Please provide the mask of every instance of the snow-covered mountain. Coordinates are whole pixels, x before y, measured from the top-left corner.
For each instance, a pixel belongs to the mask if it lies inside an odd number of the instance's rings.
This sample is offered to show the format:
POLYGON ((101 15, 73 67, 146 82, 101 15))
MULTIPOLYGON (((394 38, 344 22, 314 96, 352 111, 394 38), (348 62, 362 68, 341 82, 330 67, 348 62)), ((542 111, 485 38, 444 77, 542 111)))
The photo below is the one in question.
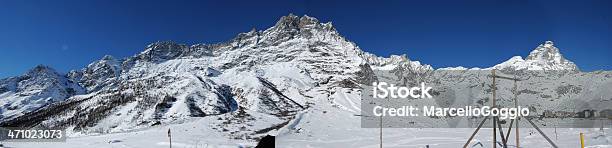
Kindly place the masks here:
MULTIPOLYGON (((245 127, 233 127, 239 125, 218 124, 216 128, 221 132, 229 130, 248 134, 250 136, 240 138, 258 137, 267 132, 281 127, 294 117, 297 112, 309 108, 314 102, 312 95, 332 95, 328 87, 357 87, 364 69, 378 68, 397 69, 419 73, 433 70, 430 66, 409 60, 406 56, 379 57, 365 52, 353 43, 340 36, 331 23, 321 23, 314 17, 289 15, 283 17, 271 28, 261 31, 254 30, 239 34, 231 41, 215 44, 199 44, 190 46, 167 41, 150 44, 139 54, 123 59, 116 59, 110 56, 106 56, 82 69, 72 71, 65 76, 53 73, 55 77, 62 77, 61 81, 74 82, 82 91, 48 98, 55 100, 35 107, 45 107, 37 110, 31 109, 25 111, 25 115, 15 119, 3 117, 3 125, 26 126, 64 127, 77 134, 117 132, 155 125, 186 121, 193 117, 204 117, 232 113, 232 115, 222 115, 219 120, 242 120, 240 126, 249 125, 244 132, 245 127)), ((1 95, 8 96, 20 92, 10 88, 1 95)), ((9 85, 18 78, 3 79, 3 85, 9 85)), ((4 105, 3 110, 23 107, 4 105)), ((49 80, 37 79, 37 82, 45 83, 49 80)), ((28 96, 28 98, 41 98, 38 96, 28 96)), ((1 97, 7 100, 11 97, 1 97)), ((14 100, 25 100, 20 98, 14 100)))
POLYGON ((69 79, 79 83, 82 86, 89 92, 95 91, 103 87, 115 82, 119 78, 121 70, 119 61, 110 55, 106 55, 101 59, 90 64, 85 68, 81 70, 75 70, 71 71, 66 75, 69 79))
POLYGON ((553 41, 546 41, 545 43, 540 45, 536 48, 528 55, 526 60, 519 56, 515 56, 504 62, 494 66, 491 68, 500 69, 526 70, 558 70, 579 71, 578 67, 572 62, 564 58, 557 47, 555 47, 553 41))
POLYGON ((561 54, 559 49, 555 47, 553 41, 546 41, 542 44, 541 44, 532 51, 529 54, 526 59, 520 56, 514 56, 509 59, 508 60, 489 68, 468 68, 460 66, 454 67, 439 68, 436 70, 488 70, 495 69, 509 71, 536 70, 561 71, 569 71, 576 72, 581 71, 572 61, 568 60, 561 54))
POLYGON ((60 74, 50 67, 39 65, 25 73, 21 76, 8 78, 0 80, 0 117, 0 121, 17 117, 29 112, 34 111, 53 103, 65 100, 72 96, 83 93, 85 91, 78 84, 71 81, 66 77, 60 74))
MULTIPOLYGON (((267 134, 296 136, 300 138, 342 136, 343 130, 365 130, 359 128, 360 98, 362 86, 371 84, 377 78, 373 71, 391 71, 402 76, 404 81, 415 81, 421 78, 435 78, 440 84, 482 89, 481 100, 488 95, 483 83, 485 77, 455 73, 448 74, 441 69, 435 70, 430 66, 410 59, 404 55, 385 58, 365 52, 354 43, 342 37, 331 23, 321 23, 314 17, 289 15, 283 17, 273 26, 265 30, 253 30, 239 34, 229 41, 220 43, 188 45, 167 41, 151 43, 141 52, 133 56, 121 59, 105 56, 82 69, 62 75, 45 66, 39 66, 24 75, 0 80, 0 110, 2 114, 0 125, 27 127, 55 127, 66 128, 72 136, 84 134, 123 132, 159 126, 175 125, 185 123, 196 124, 205 130, 228 138, 252 142, 267 134), (328 129, 325 125, 342 124, 347 127, 343 129, 328 129), (483 85, 477 88, 472 82, 483 85)), ((578 72, 576 65, 565 59, 551 42, 547 42, 534 50, 525 60, 515 57, 493 68, 499 69, 530 70, 569 70, 578 72)), ((561 83, 551 83, 546 87, 567 86, 570 82, 581 89, 580 94, 593 92, 594 88, 584 86, 591 80, 601 80, 601 86, 606 86, 610 80, 610 73, 594 73, 556 75, 545 80, 561 77, 579 79, 561 83)), ((540 92, 529 92, 534 97, 551 95, 559 91, 545 90, 540 92)), ((563 94, 554 97, 563 98, 563 94)))

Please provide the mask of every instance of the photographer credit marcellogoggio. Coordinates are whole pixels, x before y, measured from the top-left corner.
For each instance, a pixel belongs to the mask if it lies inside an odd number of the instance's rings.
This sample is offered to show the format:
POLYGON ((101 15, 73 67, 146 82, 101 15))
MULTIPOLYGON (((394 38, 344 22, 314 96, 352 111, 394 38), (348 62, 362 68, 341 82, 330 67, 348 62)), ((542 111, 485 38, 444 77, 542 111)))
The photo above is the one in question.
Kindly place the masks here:
MULTIPOLYGON (((470 116, 496 116, 502 119, 515 119, 520 116, 529 116, 530 112, 528 108, 525 108, 520 106, 516 108, 492 108, 488 106, 477 107, 467 106, 460 108, 454 108, 450 107, 446 108, 442 108, 433 106, 422 106, 422 116, 436 116, 440 117, 451 116, 461 116, 465 117, 470 116)), ((375 116, 421 116, 416 113, 419 109, 413 106, 404 106, 396 108, 389 108, 380 106, 376 106, 372 109, 375 116)))

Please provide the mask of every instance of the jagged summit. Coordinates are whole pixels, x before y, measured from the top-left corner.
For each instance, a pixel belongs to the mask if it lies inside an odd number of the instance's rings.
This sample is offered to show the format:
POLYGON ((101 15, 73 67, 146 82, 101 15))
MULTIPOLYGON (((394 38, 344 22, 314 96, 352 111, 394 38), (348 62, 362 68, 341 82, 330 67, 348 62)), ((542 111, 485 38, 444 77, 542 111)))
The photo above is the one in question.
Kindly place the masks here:
POLYGON ((348 43, 336 30, 330 22, 326 23, 320 23, 318 19, 305 15, 301 17, 291 14, 280 18, 275 25, 267 29, 258 31, 254 28, 247 32, 239 33, 232 39, 225 42, 210 44, 197 44, 189 46, 172 41, 160 41, 147 45, 144 51, 135 56, 127 59, 129 65, 136 61, 161 62, 168 60, 179 58, 199 58, 209 56, 218 56, 226 52, 242 48, 260 49, 281 44, 294 39, 299 39, 308 40, 315 42, 330 44, 339 43, 348 43))
POLYGON ((307 15, 300 17, 293 14, 290 14, 286 16, 282 16, 272 28, 274 28, 278 30, 289 30, 312 29, 316 27, 324 26, 328 26, 330 27, 331 23, 320 24, 319 20, 317 18, 311 17, 307 15), (325 25, 325 24, 329 24, 330 25, 325 25))
POLYGON ((102 60, 114 60, 115 58, 111 55, 107 55, 103 56, 102 60))
POLYGON ((552 41, 545 41, 545 43, 543 45, 546 47, 550 47, 554 46, 554 42, 552 41))
POLYGON ((79 71, 72 71, 67 75, 71 80, 77 82, 89 91, 97 90, 101 87, 108 84, 113 82, 120 76, 121 70, 120 65, 120 61, 109 55, 105 55, 102 59, 96 61, 90 64, 85 68, 79 71))
POLYGON ((146 46, 146 48, 152 50, 156 50, 171 49, 180 48, 185 45, 182 45, 176 42, 172 41, 159 41, 152 43, 146 46))
POLYGON ((526 59, 527 60, 531 60, 548 61, 559 64, 564 64, 572 61, 567 61, 561 54, 558 48, 555 47, 553 42, 551 41, 546 41, 545 43, 540 45, 530 53, 526 59))
POLYGON ((55 76, 59 75, 57 71, 54 69, 48 66, 44 65, 40 64, 42 65, 38 65, 28 71, 25 75, 32 76, 55 76))
POLYGON ((318 19, 305 15, 301 17, 291 14, 287 16, 282 16, 273 27, 267 29, 253 36, 256 38, 255 43, 262 46, 275 45, 285 41, 297 38, 327 42, 332 41, 336 41, 345 40, 338 33, 331 23, 320 23, 318 19))
POLYGON ((291 14, 287 15, 289 16, 282 16, 278 22, 274 25, 274 29, 275 28, 279 30, 288 30, 297 29, 299 24, 299 20, 300 20, 298 16, 291 14))
POLYGON ((579 71, 578 67, 572 62, 564 58, 557 47, 555 47, 553 41, 546 41, 545 43, 541 44, 537 47, 524 59, 519 56, 515 56, 508 60, 491 68, 500 69, 525 70, 560 70, 579 71))

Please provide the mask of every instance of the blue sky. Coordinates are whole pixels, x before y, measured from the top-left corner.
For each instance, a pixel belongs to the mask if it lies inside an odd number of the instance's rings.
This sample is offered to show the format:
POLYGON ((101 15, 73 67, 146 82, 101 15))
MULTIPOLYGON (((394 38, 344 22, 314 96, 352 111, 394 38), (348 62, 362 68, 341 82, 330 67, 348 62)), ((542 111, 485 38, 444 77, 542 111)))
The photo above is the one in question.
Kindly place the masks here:
POLYGON ((223 42, 230 39, 240 32, 247 32, 252 28, 265 29, 273 25, 281 16, 290 14, 314 16, 323 22, 331 21, 341 34, 367 51, 383 56, 394 54, 407 54, 409 58, 437 67, 461 66, 472 67, 488 67, 504 61, 515 55, 525 56, 539 44, 552 39, 567 59, 574 61, 582 70, 589 71, 601 69, 612 70, 612 2, 607 0, 589 1, 549 1, 527 0, 499 1, 492 0, 448 1, 437 0, 427 1, 330 1, 326 0, 316 1, 287 0, 283 1, 189 1, 185 0, 171 1, 148 0, 144 1, 100 0, 61 0, 55 1, 33 0, 0 0, 0 78, 19 75, 38 64, 49 65, 62 72, 81 68, 106 54, 123 58, 140 52, 147 44, 162 40, 171 40, 186 44, 223 42))

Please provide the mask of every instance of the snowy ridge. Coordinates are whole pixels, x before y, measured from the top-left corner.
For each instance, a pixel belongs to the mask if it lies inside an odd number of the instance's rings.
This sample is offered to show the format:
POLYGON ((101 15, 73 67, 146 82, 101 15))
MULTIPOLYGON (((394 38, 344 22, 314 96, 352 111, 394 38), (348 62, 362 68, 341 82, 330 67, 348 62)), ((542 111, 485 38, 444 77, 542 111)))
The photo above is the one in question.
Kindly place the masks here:
POLYGON ((435 70, 483 70, 483 69, 476 67, 471 68, 467 68, 462 66, 457 66, 459 67, 451 67, 439 68, 435 70))
POLYGON ((84 90, 77 84, 71 81, 67 78, 59 74, 53 69, 47 66, 39 65, 21 76, 8 78, 0 80, 0 97, 2 100, 0 106, 0 121, 11 119, 29 112, 34 111, 49 104, 67 99, 72 96, 84 93, 84 90))

